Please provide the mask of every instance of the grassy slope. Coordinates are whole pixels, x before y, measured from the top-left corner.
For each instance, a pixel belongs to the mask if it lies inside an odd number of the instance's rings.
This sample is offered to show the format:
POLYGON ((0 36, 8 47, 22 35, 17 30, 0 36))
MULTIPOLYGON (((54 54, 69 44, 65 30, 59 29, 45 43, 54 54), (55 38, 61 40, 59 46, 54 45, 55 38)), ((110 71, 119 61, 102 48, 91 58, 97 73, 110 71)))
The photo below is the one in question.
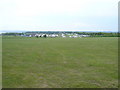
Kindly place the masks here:
POLYGON ((117 69, 118 65, 117 63, 118 58, 117 49, 118 49, 117 44, 117 38, 111 38, 113 37, 107 38, 24 38, 20 37, 18 38, 10 37, 8 38, 3 38, 3 87, 10 87, 25 88, 29 87, 45 88, 49 87, 50 88, 56 87, 59 88, 68 87, 73 88, 77 87, 84 88, 95 88, 93 87, 102 88, 108 87, 110 88, 119 86, 117 81, 118 77, 118 73, 117 69))

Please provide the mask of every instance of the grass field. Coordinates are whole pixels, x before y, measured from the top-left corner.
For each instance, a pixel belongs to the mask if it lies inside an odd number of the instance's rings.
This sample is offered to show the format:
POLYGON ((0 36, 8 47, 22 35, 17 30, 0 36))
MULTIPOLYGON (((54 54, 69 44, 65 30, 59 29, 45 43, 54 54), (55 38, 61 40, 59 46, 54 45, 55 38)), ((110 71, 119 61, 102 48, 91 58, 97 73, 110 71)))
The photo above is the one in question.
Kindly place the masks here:
POLYGON ((3 88, 117 88, 118 86, 118 38, 114 37, 103 37, 95 38, 97 37, 91 38, 92 37, 82 38, 38 38, 32 37, 34 38, 20 37, 3 37, 3 44, 2 42, 3 48, 2 46, 3 52, 3 88))

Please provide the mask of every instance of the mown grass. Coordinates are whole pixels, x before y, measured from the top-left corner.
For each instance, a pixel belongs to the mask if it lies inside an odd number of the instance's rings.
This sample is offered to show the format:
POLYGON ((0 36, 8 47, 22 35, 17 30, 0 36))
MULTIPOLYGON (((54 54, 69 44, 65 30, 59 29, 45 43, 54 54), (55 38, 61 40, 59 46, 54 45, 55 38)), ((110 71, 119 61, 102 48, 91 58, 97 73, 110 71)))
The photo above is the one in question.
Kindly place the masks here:
POLYGON ((118 38, 114 37, 110 37, 90 38, 91 37, 85 38, 39 38, 11 37, 3 37, 3 44, 2 42, 3 48, 3 88, 114 88, 118 87, 118 38))

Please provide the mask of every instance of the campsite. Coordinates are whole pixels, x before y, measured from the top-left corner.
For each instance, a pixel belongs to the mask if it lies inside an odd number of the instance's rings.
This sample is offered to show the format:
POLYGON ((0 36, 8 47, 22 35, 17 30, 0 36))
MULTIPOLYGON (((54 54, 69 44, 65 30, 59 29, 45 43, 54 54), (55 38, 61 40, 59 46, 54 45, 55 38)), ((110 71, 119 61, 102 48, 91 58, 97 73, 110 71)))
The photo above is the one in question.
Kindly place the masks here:
POLYGON ((118 74, 119 72, 118 68, 120 66, 118 61, 119 57, 118 53, 119 49, 118 40, 120 36, 120 0, 1 0, 0 3, 0 48, 0 59, 0 88, 5 89, 29 89, 50 89, 54 90, 59 89, 85 89, 94 89, 98 88, 106 90, 111 88, 117 90, 120 86, 119 82, 120 78, 118 74))

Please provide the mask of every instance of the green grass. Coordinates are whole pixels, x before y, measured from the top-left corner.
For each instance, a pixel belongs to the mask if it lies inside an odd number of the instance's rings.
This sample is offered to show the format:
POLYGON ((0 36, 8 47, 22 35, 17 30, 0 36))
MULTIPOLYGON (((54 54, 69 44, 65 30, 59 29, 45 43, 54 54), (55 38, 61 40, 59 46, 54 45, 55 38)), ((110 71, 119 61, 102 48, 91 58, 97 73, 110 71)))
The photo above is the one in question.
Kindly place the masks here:
POLYGON ((91 37, 85 38, 38 38, 32 37, 34 38, 16 37, 3 37, 3 44, 2 42, 3 48, 3 80, 3 88, 117 88, 118 86, 118 38, 114 37, 107 37, 89 38, 91 37))

